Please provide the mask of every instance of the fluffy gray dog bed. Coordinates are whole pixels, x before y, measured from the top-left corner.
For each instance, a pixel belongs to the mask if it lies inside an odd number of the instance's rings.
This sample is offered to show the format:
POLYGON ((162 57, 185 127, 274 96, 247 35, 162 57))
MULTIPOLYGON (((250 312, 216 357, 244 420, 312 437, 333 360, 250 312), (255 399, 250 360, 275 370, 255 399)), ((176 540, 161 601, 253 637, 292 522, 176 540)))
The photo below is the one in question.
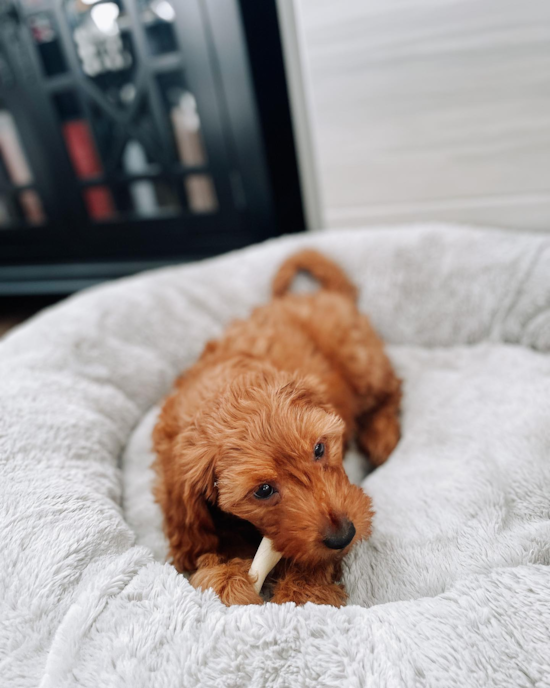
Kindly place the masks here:
POLYGON ((343 232, 286 238, 203 263, 154 272, 87 291, 43 313, 5 338, 0 345, 0 672, 2 686, 61 688, 68 686, 256 686, 548 686, 550 665, 550 238, 448 227, 420 227, 392 230, 343 232), (146 414, 169 389, 176 375, 196 360, 206 340, 219 334, 226 323, 269 299, 271 277, 284 257, 307 244, 333 255, 361 288, 360 305, 390 345, 389 352, 405 383, 403 438, 388 463, 364 480, 377 512, 372 539, 356 547, 346 562, 345 580, 351 603, 341 610, 317 605, 225 608, 211 592, 199 593, 162 558, 163 544, 157 513, 148 493, 146 414), (124 510, 121 497, 123 453, 127 492, 124 510))

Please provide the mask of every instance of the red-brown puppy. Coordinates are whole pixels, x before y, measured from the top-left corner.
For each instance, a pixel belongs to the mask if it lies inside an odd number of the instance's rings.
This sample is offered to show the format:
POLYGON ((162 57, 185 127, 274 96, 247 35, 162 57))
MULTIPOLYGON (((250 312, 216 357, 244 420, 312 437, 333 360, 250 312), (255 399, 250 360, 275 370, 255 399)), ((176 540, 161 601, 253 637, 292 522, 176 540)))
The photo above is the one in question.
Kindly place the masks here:
POLYGON ((179 571, 196 571, 191 580, 196 587, 213 588, 225 604, 262 603, 247 572, 262 536, 268 536, 283 557, 272 577, 272 602, 343 604, 347 596, 339 583, 341 560, 355 542, 370 535, 372 514, 370 497, 349 482, 342 465, 343 452, 352 437, 376 466, 386 460, 399 439, 400 385, 380 341, 366 317, 356 309, 356 289, 337 265, 313 250, 304 250, 285 261, 274 279, 272 302, 255 310, 248 320, 232 322, 221 339, 209 343, 198 362, 177 380, 175 391, 166 400, 154 432, 157 477, 156 496, 161 506, 173 563, 179 571), (321 283, 320 291, 302 295, 286 293, 297 271, 307 271, 321 283))

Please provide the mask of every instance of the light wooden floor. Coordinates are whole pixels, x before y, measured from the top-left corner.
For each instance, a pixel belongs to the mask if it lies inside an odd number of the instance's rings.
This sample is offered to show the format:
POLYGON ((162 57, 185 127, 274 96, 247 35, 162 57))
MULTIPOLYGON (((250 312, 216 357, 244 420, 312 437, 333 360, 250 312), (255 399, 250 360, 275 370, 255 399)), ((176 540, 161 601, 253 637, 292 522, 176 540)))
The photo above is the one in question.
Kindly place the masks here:
POLYGON ((535 230, 550 230, 550 0, 296 0, 313 108, 313 131, 318 155, 326 224, 336 226, 439 219, 535 230))

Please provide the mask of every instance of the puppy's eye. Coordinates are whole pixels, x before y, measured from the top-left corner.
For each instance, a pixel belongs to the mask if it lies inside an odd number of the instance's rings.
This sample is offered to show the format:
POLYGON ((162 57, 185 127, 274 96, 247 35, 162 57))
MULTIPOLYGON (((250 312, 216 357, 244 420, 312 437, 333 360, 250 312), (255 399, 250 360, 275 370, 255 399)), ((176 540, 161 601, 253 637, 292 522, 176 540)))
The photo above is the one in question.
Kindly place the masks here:
POLYGON ((255 492, 254 491, 254 496, 258 499, 264 500, 270 498, 276 491, 271 485, 267 484, 262 484, 264 485, 259 486, 255 492))
POLYGON ((325 452, 325 444, 323 443, 317 443, 314 448, 314 456, 316 460, 320 459, 324 456, 325 452))

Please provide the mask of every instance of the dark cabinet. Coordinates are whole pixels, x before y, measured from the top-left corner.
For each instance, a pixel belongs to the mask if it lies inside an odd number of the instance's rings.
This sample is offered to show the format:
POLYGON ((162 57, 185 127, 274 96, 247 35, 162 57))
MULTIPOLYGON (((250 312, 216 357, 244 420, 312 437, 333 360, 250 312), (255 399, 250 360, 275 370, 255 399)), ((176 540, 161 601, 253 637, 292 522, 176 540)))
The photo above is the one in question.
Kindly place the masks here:
POLYGON ((78 286, 152 265, 211 255, 280 234, 305 229, 275 3, 264 0, 258 5, 246 0, 0 0, 0 294, 39 291, 70 291, 78 286))

